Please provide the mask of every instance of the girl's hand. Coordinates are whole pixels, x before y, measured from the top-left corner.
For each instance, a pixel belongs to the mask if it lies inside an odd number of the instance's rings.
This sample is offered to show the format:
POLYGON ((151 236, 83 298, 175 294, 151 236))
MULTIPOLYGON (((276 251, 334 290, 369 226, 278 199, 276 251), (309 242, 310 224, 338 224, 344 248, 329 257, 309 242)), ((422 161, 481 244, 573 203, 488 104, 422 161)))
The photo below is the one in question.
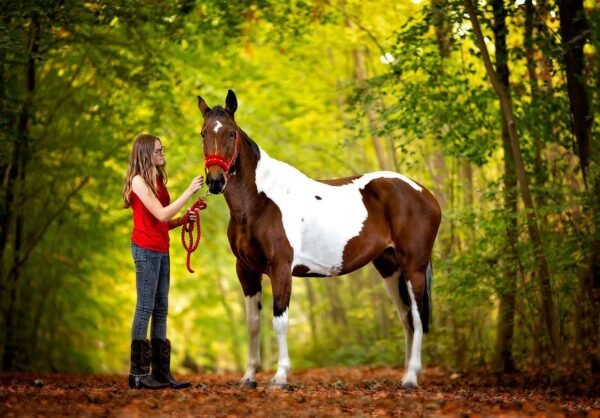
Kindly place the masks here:
POLYGON ((188 220, 192 222, 196 222, 197 218, 196 216, 196 212, 190 208, 186 211, 185 215, 188 216, 188 220))
POLYGON ((194 178, 190 184, 190 185, 187 190, 192 194, 196 193, 197 191, 201 189, 204 183, 203 181, 203 177, 202 176, 198 176, 194 178))

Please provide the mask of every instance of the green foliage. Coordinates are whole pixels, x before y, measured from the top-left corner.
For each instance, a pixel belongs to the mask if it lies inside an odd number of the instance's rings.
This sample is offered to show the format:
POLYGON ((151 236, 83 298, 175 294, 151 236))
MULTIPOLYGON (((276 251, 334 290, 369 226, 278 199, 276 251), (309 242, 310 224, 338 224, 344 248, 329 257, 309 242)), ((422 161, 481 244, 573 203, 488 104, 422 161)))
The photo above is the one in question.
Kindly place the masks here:
MULTIPOLYGON (((506 275, 515 274, 517 298, 513 352, 518 365, 542 360, 547 338, 540 325, 540 294, 534 257, 521 205, 516 214, 506 210, 501 123, 498 100, 488 80, 460 1, 447 3, 445 13, 450 53, 442 57, 432 9, 409 2, 225 1, 67 2, 49 1, 3 2, 0 24, 0 154, 2 230, 8 238, 0 256, 0 317, 9 330, 0 335, 0 347, 19 347, 12 367, 26 369, 125 372, 128 366, 129 330, 135 306, 135 279, 129 248, 131 211, 121 209, 121 187, 133 137, 146 131, 160 136, 168 150, 169 189, 173 199, 203 170, 196 95, 202 95, 210 105, 223 104, 228 87, 235 90, 240 101, 236 121, 269 155, 292 164, 315 179, 338 177, 380 169, 372 141, 380 139, 394 168, 428 186, 444 204, 444 218, 434 254, 434 325, 424 344, 424 362, 461 369, 492 364, 497 329, 499 297, 512 286, 506 275), (518 241, 514 249, 505 232, 516 220, 518 241), (35 66, 35 87, 27 89, 28 66, 35 66), (364 58, 367 78, 359 79, 358 56, 364 58), (35 24, 39 50, 30 49, 35 24), (9 175, 17 160, 19 171, 12 181, 9 175), (467 164, 473 169, 470 180, 462 171, 467 164)), ((523 39, 524 10, 509 6, 508 33, 511 92, 527 173, 530 178, 552 280, 563 341, 574 346, 575 308, 582 295, 578 276, 587 260, 599 200, 583 186, 570 126, 568 97, 562 70, 555 5, 542 10, 533 41, 539 78, 535 86, 527 76, 527 53, 523 39)), ((202 217, 203 239, 191 262, 196 273, 187 273, 178 230, 171 233, 171 280, 169 336, 173 341, 174 366, 212 370, 244 369, 247 353, 244 302, 226 235, 229 213, 222 197, 210 197, 202 217)), ((370 267, 347 277, 320 280, 294 279, 288 340, 295 369, 317 365, 404 364, 404 337, 397 315, 374 268, 370 267)), ((263 282, 262 352, 264 369, 273 368, 277 359, 276 340, 270 326, 272 298, 267 277, 263 282)), ((590 68, 597 68, 598 8, 589 6, 590 40, 586 55, 590 68)), ((594 110, 600 100, 597 72, 590 71, 587 80, 594 110)), ((479 10, 487 39, 492 39, 490 10, 479 10)), ((590 179, 598 178, 597 165, 590 168, 590 179)))

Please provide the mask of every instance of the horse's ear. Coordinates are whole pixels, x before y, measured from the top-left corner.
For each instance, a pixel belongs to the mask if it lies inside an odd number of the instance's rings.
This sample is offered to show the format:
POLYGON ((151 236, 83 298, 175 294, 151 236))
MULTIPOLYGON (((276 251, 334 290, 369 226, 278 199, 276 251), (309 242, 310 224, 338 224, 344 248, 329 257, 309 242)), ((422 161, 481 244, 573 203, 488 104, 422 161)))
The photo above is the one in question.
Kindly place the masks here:
POLYGON ((235 114, 238 105, 237 100, 235 93, 231 90, 229 88, 228 93, 226 99, 226 109, 232 116, 235 114))
POLYGON ((211 109, 209 107, 201 96, 198 96, 198 106, 204 117, 211 109))

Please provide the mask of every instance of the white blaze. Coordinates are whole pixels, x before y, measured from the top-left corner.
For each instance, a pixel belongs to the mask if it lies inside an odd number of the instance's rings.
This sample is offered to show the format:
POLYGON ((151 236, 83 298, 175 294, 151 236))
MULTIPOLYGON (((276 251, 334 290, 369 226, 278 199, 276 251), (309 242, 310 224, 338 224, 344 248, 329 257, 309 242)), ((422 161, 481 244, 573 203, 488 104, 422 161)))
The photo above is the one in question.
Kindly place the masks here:
POLYGON ((219 129, 223 126, 219 120, 217 120, 213 128, 213 131, 216 133, 218 133, 219 129))
MULTIPOLYGON (((223 126, 219 120, 217 120, 213 128, 214 133, 218 133, 219 129, 223 126)), ((214 139, 215 145, 215 149, 214 154, 217 154, 218 147, 216 135, 214 139)))

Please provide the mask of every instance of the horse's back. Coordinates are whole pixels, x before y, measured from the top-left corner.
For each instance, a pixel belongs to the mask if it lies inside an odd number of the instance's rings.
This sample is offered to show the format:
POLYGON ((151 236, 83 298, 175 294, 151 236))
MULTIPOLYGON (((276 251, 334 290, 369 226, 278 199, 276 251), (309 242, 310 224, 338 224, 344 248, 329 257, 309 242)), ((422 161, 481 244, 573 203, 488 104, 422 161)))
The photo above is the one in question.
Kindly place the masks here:
POLYGON ((438 201, 429 190, 420 184, 409 178, 399 173, 388 171, 379 171, 351 177, 323 180, 319 181, 332 186, 343 186, 347 184, 356 184, 361 194, 364 202, 368 207, 370 199, 386 207, 386 209, 395 213, 405 210, 412 211, 416 210, 430 216, 433 223, 439 223, 441 216, 441 210, 438 201))

